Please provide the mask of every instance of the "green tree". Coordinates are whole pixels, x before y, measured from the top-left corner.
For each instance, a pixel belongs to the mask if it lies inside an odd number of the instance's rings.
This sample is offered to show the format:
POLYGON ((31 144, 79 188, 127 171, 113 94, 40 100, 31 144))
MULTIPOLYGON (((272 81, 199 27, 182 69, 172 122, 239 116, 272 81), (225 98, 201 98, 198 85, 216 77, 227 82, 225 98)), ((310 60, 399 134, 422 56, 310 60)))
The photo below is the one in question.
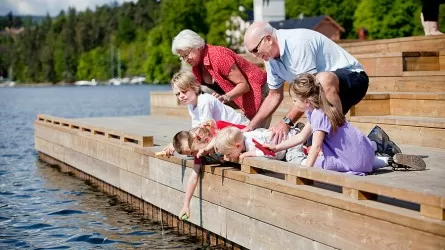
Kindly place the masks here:
POLYGON ((189 1, 175 0, 162 0, 160 8, 160 23, 148 33, 147 45, 148 57, 144 64, 144 70, 148 81, 156 83, 164 83, 169 81, 171 76, 180 68, 180 60, 171 53, 171 41, 180 31, 186 28, 202 34, 206 34, 208 30, 206 23, 204 22, 206 10, 204 0, 193 0, 189 1))

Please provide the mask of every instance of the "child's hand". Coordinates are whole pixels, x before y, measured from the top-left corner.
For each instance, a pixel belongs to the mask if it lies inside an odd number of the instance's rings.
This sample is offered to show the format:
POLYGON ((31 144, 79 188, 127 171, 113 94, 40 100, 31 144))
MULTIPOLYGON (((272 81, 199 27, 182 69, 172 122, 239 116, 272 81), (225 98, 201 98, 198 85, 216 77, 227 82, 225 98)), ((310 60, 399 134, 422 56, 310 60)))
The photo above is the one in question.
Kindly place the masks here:
POLYGON ((175 150, 172 143, 169 144, 165 147, 164 148, 162 151, 165 152, 165 156, 167 156, 168 157, 173 155, 175 151, 175 150))
POLYGON ((200 149, 196 155, 197 158, 199 158, 208 154, 208 152, 204 149, 200 149))
POLYGON ((255 153, 251 151, 249 152, 248 150, 247 152, 241 153, 239 157, 239 162, 242 162, 244 158, 249 157, 254 157, 255 155, 255 153))
POLYGON ((183 216, 186 215, 188 219, 189 217, 190 219, 190 211, 189 207, 184 206, 181 210, 178 216, 180 220, 181 219, 182 219, 183 216))
POLYGON ((278 150, 277 149, 277 145, 269 144, 263 144, 264 147, 269 149, 273 151, 273 152, 277 152, 278 150))

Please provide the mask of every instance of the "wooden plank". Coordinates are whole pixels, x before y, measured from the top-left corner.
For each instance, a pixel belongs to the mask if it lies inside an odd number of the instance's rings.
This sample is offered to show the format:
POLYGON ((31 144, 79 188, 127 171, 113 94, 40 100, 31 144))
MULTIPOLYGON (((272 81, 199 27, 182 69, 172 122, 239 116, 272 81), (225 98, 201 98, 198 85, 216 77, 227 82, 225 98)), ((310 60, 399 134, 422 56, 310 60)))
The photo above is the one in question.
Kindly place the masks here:
MULTIPOLYGON (((437 201, 437 205, 434 196, 432 197, 428 194, 419 193, 407 191, 410 193, 409 194, 403 193, 397 190, 392 189, 393 187, 389 188, 384 186, 381 192, 382 188, 379 183, 375 187, 379 194, 383 194, 391 197, 395 197, 403 199, 407 197, 414 197, 414 199, 409 201, 417 203, 424 204, 429 204, 434 206, 440 206, 440 198, 437 201)), ((293 174, 290 172, 299 167, 291 166, 280 166, 280 162, 274 162, 274 164, 270 164, 270 161, 266 160, 264 162, 268 164, 267 168, 264 168, 276 172, 283 171, 284 174, 293 174)), ((338 182, 340 181, 335 179, 338 177, 334 174, 335 178, 333 178, 334 182, 326 181, 324 176, 327 174, 325 171, 324 175, 319 176, 318 182, 319 181, 335 184, 334 185, 344 186, 345 183, 352 186, 345 186, 353 188, 351 187, 357 188, 354 185, 358 183, 349 184, 352 182, 348 179, 339 179, 343 182, 338 182)), ((254 164, 253 166, 261 168, 261 162, 251 162, 254 164)), ((311 172, 311 177, 309 178, 308 177, 295 174, 294 175, 304 178, 312 179, 314 173, 311 172)), ((369 192, 373 192, 371 190, 359 188, 358 189, 369 192)), ((327 173, 330 174, 327 176, 331 176, 331 173, 327 173)), ((244 164, 246 164, 246 158, 244 164)), ((247 160, 252 160, 251 158, 247 160)), ((117 161, 116 159, 112 161, 117 161)), ((329 180, 329 178, 326 179, 329 180)))
POLYGON ((356 105, 351 108, 350 112, 351 116, 380 116, 389 115, 391 114, 390 109, 390 102, 389 98, 385 100, 379 100, 365 99, 361 101, 356 105))
MULTIPOLYGON (((326 202, 326 200, 329 200, 330 195, 326 196, 321 195, 317 194, 313 195, 311 194, 312 199, 318 199, 319 201, 326 202)), ((223 199, 227 196, 227 192, 222 192, 220 193, 222 198, 218 197, 215 193, 212 194, 215 199, 220 200, 218 199, 223 199)), ((400 216, 390 216, 389 219, 396 219, 398 220, 406 219, 406 215, 402 215, 400 216)), ((290 192, 290 190, 294 190, 295 195, 300 195, 302 194, 302 190, 297 190, 293 188, 291 189, 286 191, 286 192, 290 192)), ((346 210, 346 208, 351 211, 351 206, 352 204, 348 202, 344 204, 346 210)), ((416 223, 410 222, 406 222, 407 224, 408 225, 421 225, 423 224, 418 222, 416 223)), ((249 180, 250 182, 255 180, 256 181, 258 179, 252 179, 251 177, 254 176, 262 177, 259 175, 248 175, 251 176, 249 180)), ((366 205, 365 205, 366 211, 367 211, 374 206, 366 205)), ((224 179, 221 183, 225 183, 229 175, 225 175, 224 179)), ((316 192, 317 188, 312 188, 312 191, 308 193, 311 193, 316 192)), ((160 169, 167 169, 166 166, 159 166, 160 169)), ((233 174, 242 174, 240 171, 232 173, 233 174)), ((276 184, 272 185, 275 187, 280 187, 276 184)), ((337 206, 335 207, 341 206, 340 203, 334 206, 337 206)), ((389 211, 394 212, 394 208, 389 211)), ((215 180, 211 182, 217 182, 219 181, 215 180)), ((211 189, 214 191, 220 189, 211 189)), ((433 224, 429 224, 429 226, 434 225, 434 221, 433 224)), ((254 185, 258 185, 257 181, 254 185)), ((406 223, 402 221, 398 223, 406 223)), ((177 166, 174 169, 178 170, 177 166)), ((386 215, 383 212, 382 216, 386 215)), ((276 190, 276 188, 273 189, 276 190)))
POLYGON ((445 211, 443 208, 430 206, 428 205, 421 205, 421 209, 420 211, 422 215, 433 218, 436 218, 440 220, 445 220, 445 211))
MULTIPOLYGON (((433 128, 445 129, 445 118, 437 118, 417 117, 397 116, 393 116, 387 115, 389 116, 351 116, 349 119, 350 122, 364 123, 381 124, 395 125, 404 126, 414 127, 433 128)), ((404 143, 407 144, 415 145, 415 143, 404 143)), ((406 133, 401 133, 404 134, 406 133)))
POLYGON ((380 123, 379 124, 377 119, 375 122, 367 122, 353 121, 352 124, 361 130, 365 134, 367 135, 371 129, 378 125, 384 129, 391 137, 398 144, 412 145, 416 145, 419 147, 427 147, 441 149, 445 149, 445 140, 444 133, 445 133, 443 128, 428 127, 410 126, 408 125, 404 126, 396 124, 380 123))
POLYGON ((420 51, 438 51, 445 48, 445 38, 442 36, 419 36, 415 37, 410 37, 387 39, 383 39, 367 41, 360 41, 344 43, 339 43, 339 45, 354 55, 364 53, 372 53, 395 52, 420 51))
POLYGON ((377 196, 378 195, 366 192, 364 192, 356 189, 344 187, 342 189, 342 193, 347 197, 358 200, 375 200, 377 196))
POLYGON ((404 57, 403 60, 403 71, 439 71, 440 69, 439 57, 437 56, 420 56, 416 57, 404 57))
POLYGON ((398 116, 411 116, 424 117, 441 118, 445 118, 445 100, 411 99, 400 99, 390 98, 390 114, 398 116))
POLYGON ((439 65, 440 65, 439 67, 441 71, 445 71, 445 49, 441 51, 440 50, 439 59, 439 65))
POLYGON ((153 136, 136 135, 108 129, 95 127, 90 125, 84 124, 74 121, 69 121, 65 119, 60 118, 54 118, 50 116, 44 115, 39 115, 36 121, 37 123, 40 122, 45 121, 46 124, 50 124, 58 127, 60 126, 73 129, 74 130, 79 130, 83 132, 92 133, 95 135, 104 136, 112 140, 119 140, 124 143, 134 144, 140 147, 148 147, 153 146, 153 136), (98 133, 92 131, 100 131, 98 133))
POLYGON ((249 165, 241 164, 241 171, 249 174, 257 174, 258 172, 258 170, 253 167, 249 165))

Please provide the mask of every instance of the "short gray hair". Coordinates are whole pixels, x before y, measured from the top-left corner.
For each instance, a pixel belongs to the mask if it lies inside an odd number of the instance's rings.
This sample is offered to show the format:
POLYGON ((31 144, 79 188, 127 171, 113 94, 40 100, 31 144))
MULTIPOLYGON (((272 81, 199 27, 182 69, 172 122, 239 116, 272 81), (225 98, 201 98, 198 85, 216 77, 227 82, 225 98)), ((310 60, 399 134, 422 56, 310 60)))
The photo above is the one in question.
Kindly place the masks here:
POLYGON ((191 30, 187 29, 185 29, 180 32, 179 32, 177 36, 173 38, 172 45, 172 53, 176 55, 178 55, 177 51, 180 50, 192 49, 196 49, 203 48, 205 45, 205 40, 201 37, 195 32, 191 30))
POLYGON ((267 23, 264 28, 264 34, 265 32, 264 36, 265 35, 273 36, 274 38, 276 31, 276 29, 271 26, 270 23, 267 23))

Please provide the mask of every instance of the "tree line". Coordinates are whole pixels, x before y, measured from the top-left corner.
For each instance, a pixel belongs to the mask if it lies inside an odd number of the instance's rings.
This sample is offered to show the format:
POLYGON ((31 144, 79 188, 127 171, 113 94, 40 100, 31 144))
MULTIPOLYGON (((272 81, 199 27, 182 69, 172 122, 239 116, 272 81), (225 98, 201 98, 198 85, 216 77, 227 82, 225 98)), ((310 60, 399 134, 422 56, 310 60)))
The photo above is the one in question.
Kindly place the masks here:
MULTIPOLYGON (((12 13, 0 18, 0 30, 10 27, 24 27, 24 31, 14 35, 3 31, 0 35, 0 74, 21 82, 70 82, 93 79, 104 80, 117 76, 118 72, 123 76, 145 76, 148 82, 157 83, 167 83, 172 74, 180 69, 180 60, 171 53, 171 40, 178 32, 186 28, 191 29, 202 35, 211 44, 234 47, 230 40, 226 39, 226 29, 230 28, 230 17, 235 15, 247 18, 249 11, 253 11, 253 0, 237 0, 233 1, 219 0, 139 0, 135 3, 129 2, 119 5, 115 3, 98 6, 94 12, 88 9, 79 13, 73 8, 61 12, 55 17, 47 16, 38 22, 13 16, 12 13)), ((342 36, 343 39, 354 39, 358 28, 364 27, 368 30, 370 39, 391 38, 424 34, 419 19, 421 4, 420 0, 286 0, 286 18, 295 18, 301 16, 329 15, 347 30, 342 36)), ((444 9, 440 15, 441 24, 445 25, 444 9)))

